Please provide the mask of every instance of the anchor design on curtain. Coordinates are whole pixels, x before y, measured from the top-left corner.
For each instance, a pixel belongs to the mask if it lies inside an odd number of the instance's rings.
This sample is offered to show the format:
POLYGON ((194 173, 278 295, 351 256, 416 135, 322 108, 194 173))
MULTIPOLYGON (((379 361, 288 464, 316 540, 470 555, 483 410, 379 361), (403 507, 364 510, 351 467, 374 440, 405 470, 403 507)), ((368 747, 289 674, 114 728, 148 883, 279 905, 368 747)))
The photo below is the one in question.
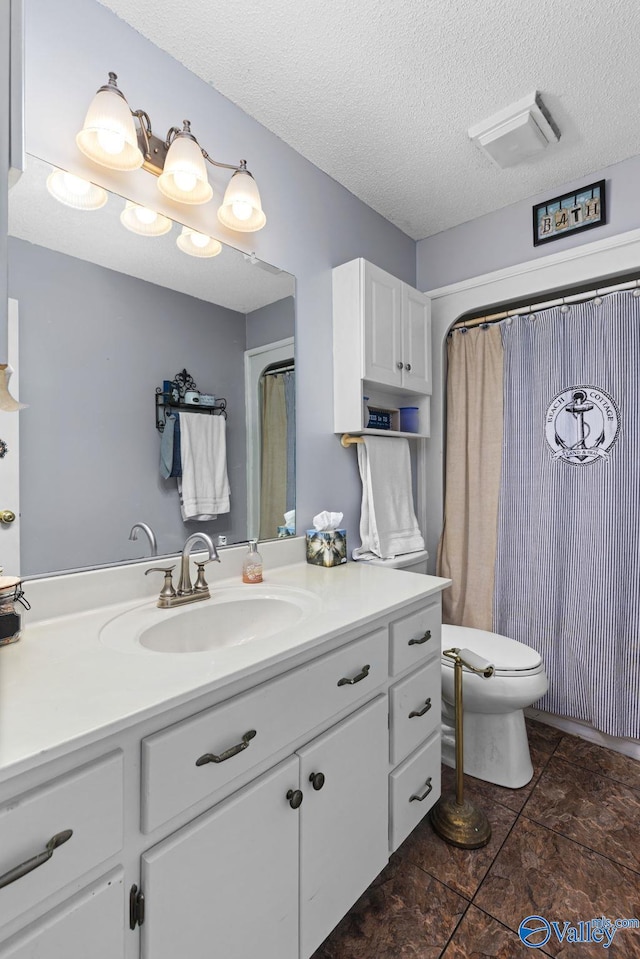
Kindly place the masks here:
POLYGON ((579 386, 558 393, 547 408, 545 419, 545 432, 547 441, 553 452, 553 457, 574 466, 587 465, 601 459, 606 459, 619 434, 619 413, 615 402, 604 390, 590 386, 579 386))

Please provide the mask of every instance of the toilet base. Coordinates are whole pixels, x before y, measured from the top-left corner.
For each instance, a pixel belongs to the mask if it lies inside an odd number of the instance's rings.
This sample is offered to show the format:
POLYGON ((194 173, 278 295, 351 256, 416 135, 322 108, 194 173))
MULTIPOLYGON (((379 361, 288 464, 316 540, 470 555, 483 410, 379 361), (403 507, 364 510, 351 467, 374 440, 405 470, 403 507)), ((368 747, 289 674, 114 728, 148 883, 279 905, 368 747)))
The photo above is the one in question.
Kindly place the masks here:
MULTIPOLYGON (((533 772, 523 711, 519 710, 495 715, 472 713, 465 710, 463 723, 464 735, 464 772, 468 775, 504 787, 516 789, 528 784, 533 776, 533 772)), ((442 762, 455 769, 455 740, 453 710, 448 704, 443 702, 442 731, 442 762)))

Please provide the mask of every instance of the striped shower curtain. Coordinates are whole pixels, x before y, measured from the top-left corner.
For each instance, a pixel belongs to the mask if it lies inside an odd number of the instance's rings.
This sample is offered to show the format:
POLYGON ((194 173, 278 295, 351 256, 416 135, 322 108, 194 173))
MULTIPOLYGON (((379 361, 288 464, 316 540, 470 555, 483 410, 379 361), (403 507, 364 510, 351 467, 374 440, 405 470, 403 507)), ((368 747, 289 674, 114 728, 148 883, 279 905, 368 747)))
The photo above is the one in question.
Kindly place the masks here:
POLYGON ((640 738, 640 300, 628 291, 562 309, 557 307, 502 323, 504 416, 492 629, 534 647, 542 655, 549 679, 549 692, 537 705, 550 712, 582 720, 611 735, 640 738))

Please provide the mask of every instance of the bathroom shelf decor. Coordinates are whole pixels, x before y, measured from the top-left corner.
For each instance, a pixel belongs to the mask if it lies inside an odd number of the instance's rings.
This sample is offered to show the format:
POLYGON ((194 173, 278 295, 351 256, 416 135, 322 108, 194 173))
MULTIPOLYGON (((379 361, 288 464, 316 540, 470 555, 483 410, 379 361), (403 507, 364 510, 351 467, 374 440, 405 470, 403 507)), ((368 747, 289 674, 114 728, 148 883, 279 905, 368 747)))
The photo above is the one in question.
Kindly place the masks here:
POLYGON ((168 411, 180 411, 194 413, 206 413, 212 415, 222 415, 227 419, 226 404, 226 399, 222 397, 214 397, 208 394, 200 394, 195 381, 185 368, 175 375, 173 380, 163 382, 163 387, 156 388, 155 396, 156 424, 158 431, 163 432, 168 411))

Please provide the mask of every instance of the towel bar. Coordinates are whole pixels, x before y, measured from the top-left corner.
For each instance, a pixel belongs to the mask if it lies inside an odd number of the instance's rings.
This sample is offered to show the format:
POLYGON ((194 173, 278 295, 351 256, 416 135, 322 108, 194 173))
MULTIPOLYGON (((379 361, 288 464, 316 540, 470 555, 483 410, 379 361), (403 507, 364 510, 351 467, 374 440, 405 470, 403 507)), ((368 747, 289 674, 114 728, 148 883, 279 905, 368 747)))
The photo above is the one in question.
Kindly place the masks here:
POLYGON ((364 441, 361 436, 353 436, 347 433, 344 433, 341 438, 341 445, 346 448, 352 445, 357 444, 362 444, 364 441))

